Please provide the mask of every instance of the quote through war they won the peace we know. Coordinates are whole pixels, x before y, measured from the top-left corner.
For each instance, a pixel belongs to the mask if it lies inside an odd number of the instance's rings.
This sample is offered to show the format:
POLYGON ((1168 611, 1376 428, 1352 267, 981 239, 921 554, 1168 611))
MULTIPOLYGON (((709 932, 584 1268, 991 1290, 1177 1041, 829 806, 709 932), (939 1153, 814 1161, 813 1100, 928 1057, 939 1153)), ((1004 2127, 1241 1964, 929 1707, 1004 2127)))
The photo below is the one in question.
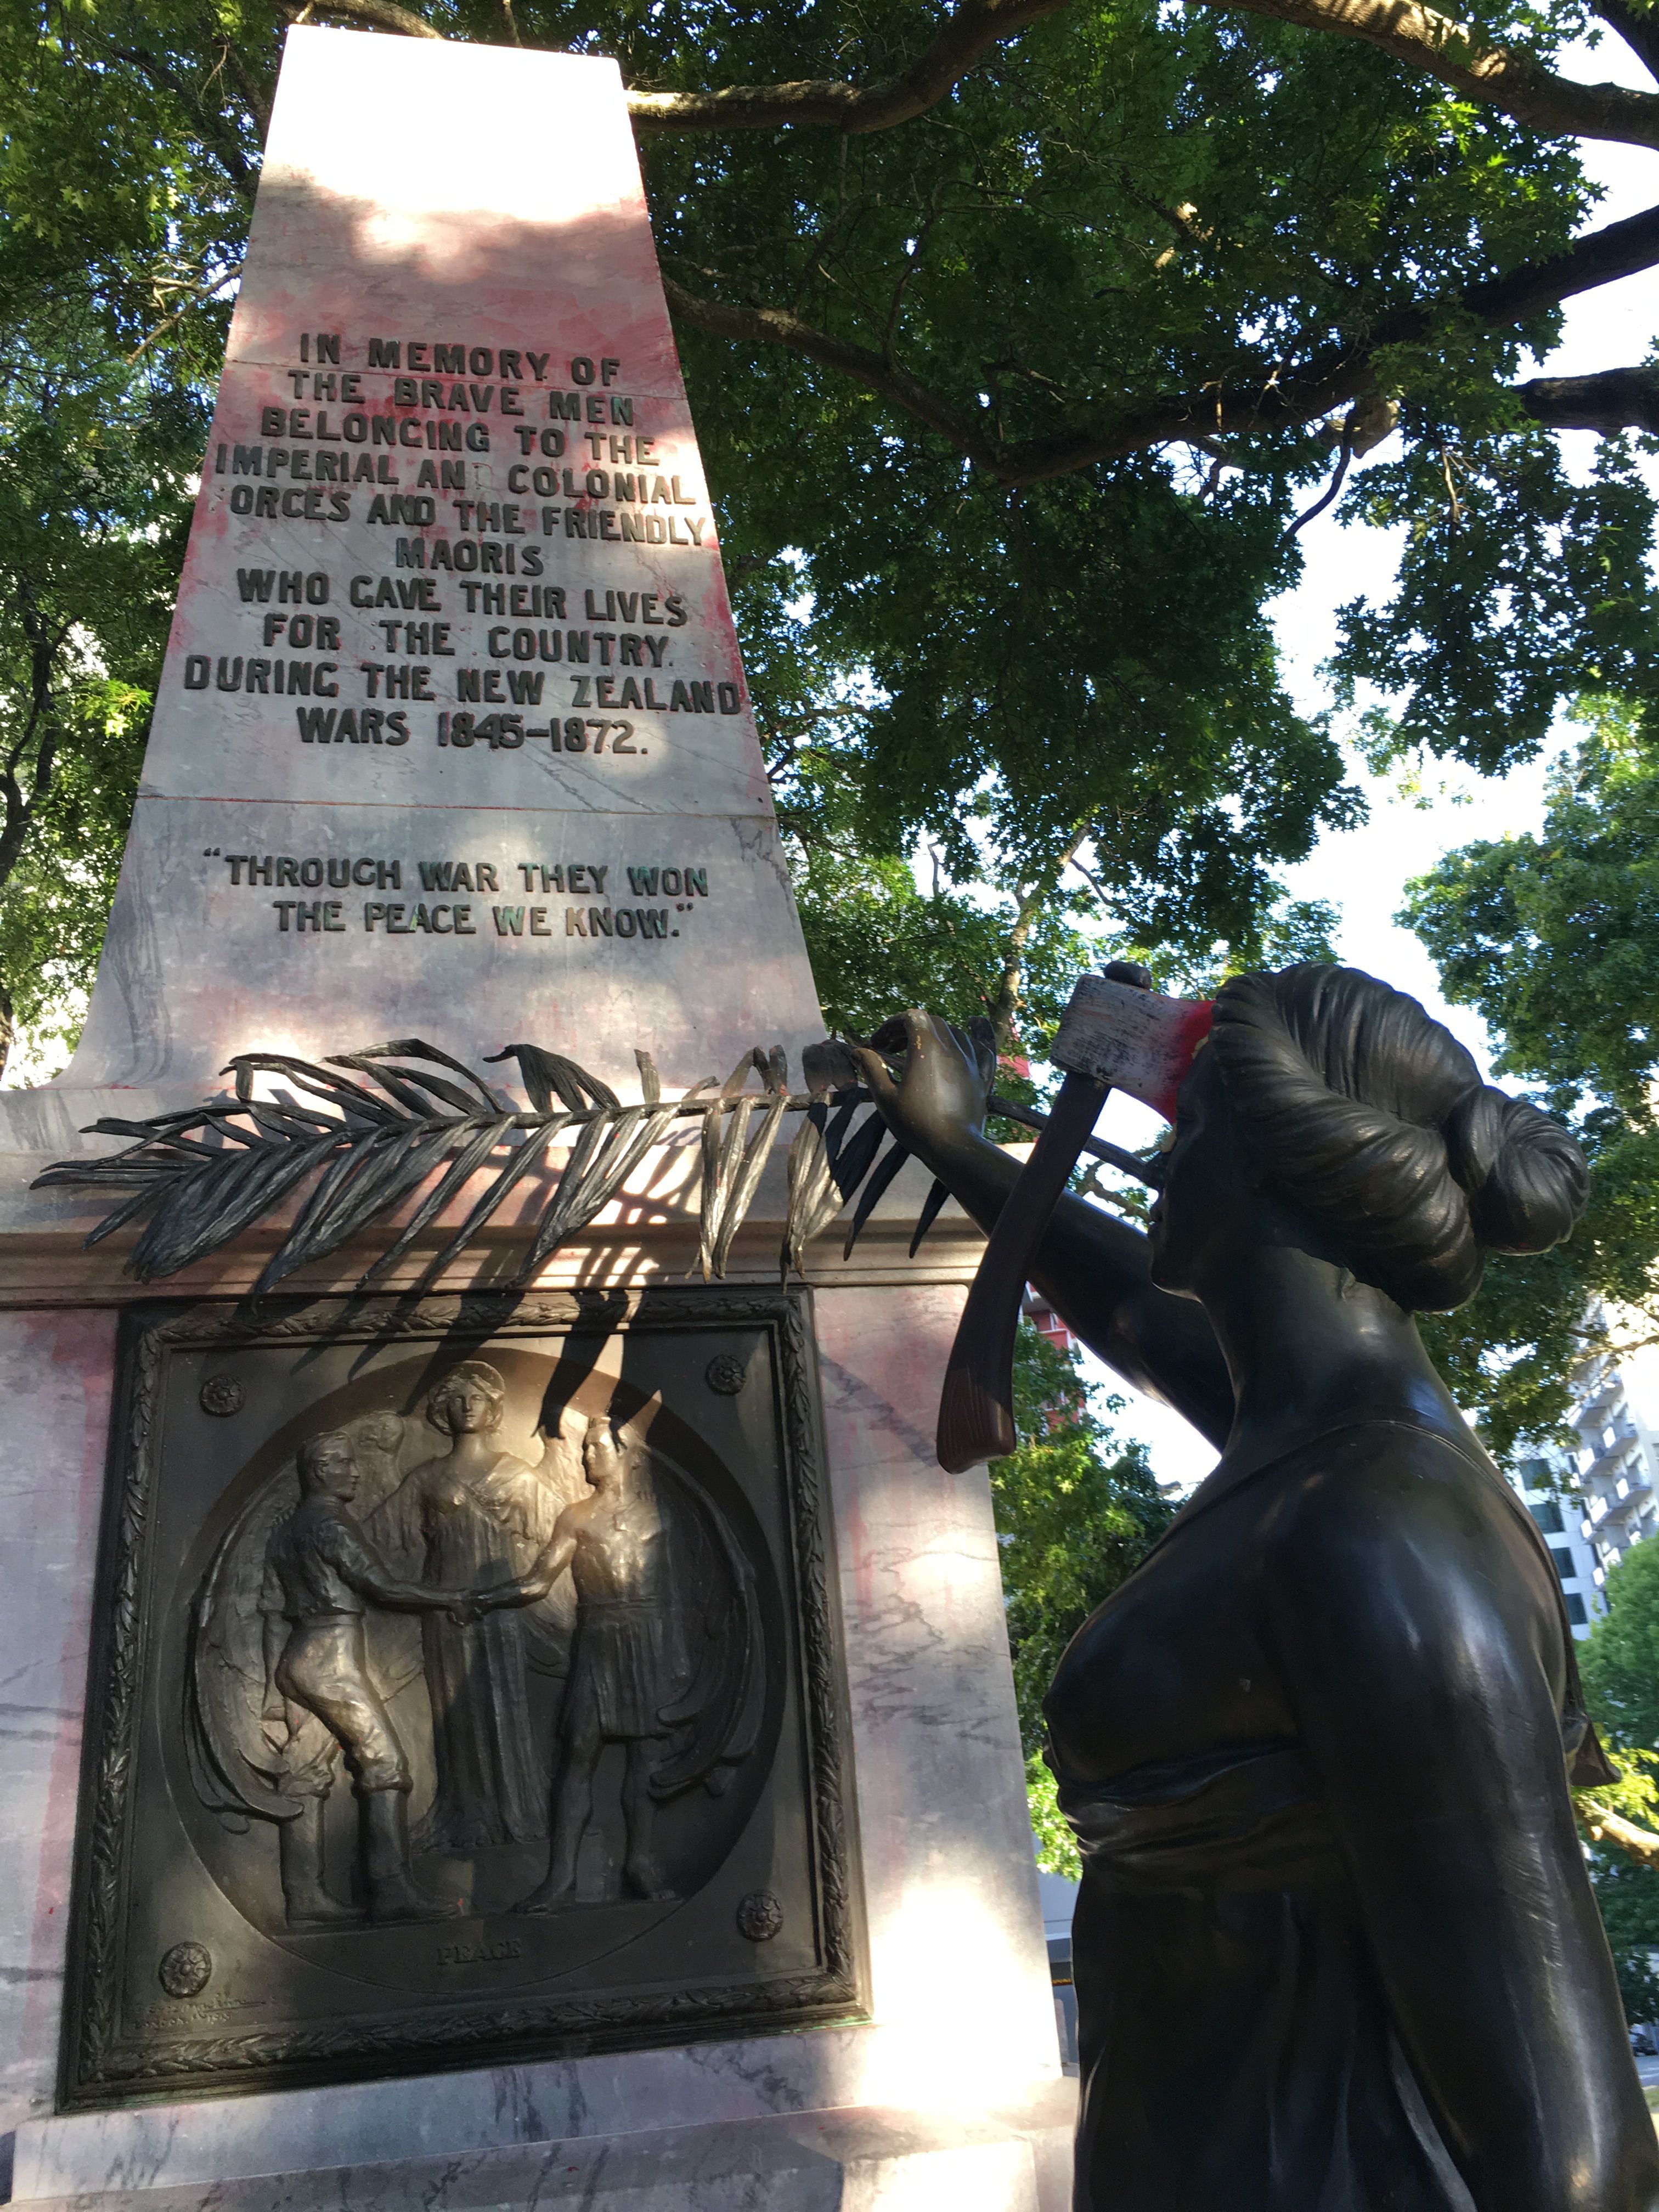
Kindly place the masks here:
MULTIPOLYGON (((731 617, 719 580, 714 533, 683 401, 653 402, 625 389, 622 360, 507 347, 300 332, 295 366, 272 368, 246 400, 257 436, 215 435, 204 491, 225 519, 216 542, 234 576, 217 580, 227 651, 185 651, 179 673, 185 694, 234 695, 238 714, 270 719, 270 742, 302 747, 431 748, 501 763, 544 751, 622 784, 682 730, 748 720, 731 617), (650 421, 655 407, 678 419, 668 429, 650 421), (638 568, 623 584, 617 561, 638 568)), ((210 848, 231 888, 264 894, 279 933, 670 939, 710 892, 708 866, 621 861, 244 851, 210 848)), ((526 803, 485 787, 465 797, 450 788, 460 805, 526 803)))

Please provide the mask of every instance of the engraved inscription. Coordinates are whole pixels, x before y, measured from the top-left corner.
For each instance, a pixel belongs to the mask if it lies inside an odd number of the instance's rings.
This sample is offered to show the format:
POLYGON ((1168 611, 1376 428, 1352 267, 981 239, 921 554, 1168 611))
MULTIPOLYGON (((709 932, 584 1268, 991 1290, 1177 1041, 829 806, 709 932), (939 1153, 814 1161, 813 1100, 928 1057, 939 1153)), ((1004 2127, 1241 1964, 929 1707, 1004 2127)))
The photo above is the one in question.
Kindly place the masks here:
MULTIPOLYGON (((583 356, 557 364, 550 347, 508 348, 334 333, 347 369, 309 365, 310 332, 294 333, 295 367, 270 369, 223 424, 210 453, 205 499, 234 520, 320 529, 319 550, 347 532, 355 563, 380 550, 387 569, 354 565, 343 596, 348 615, 311 611, 341 604, 328 567, 265 565, 256 557, 235 566, 240 603, 254 615, 242 652, 188 653, 179 670, 185 690, 343 701, 334 708, 294 708, 288 741, 334 745, 472 744, 471 716, 458 738, 453 708, 476 704, 552 708, 550 720, 519 726, 507 746, 538 738, 552 750, 601 750, 585 726, 574 745, 561 708, 607 708, 643 716, 669 739, 678 715, 737 717, 746 706, 739 683, 704 672, 695 634, 685 650, 670 642, 673 632, 696 629, 686 595, 656 563, 715 551, 714 526, 688 437, 646 419, 658 402, 628 390, 621 356, 599 356, 611 378, 596 391, 582 383, 583 356), (638 546, 653 562, 633 591, 582 580, 580 550, 594 542, 638 546), (566 563, 574 547, 579 566, 574 580, 547 580, 548 562, 566 563), (482 360, 520 363, 518 376, 471 369, 482 360), (447 710, 413 720, 403 708, 420 702, 447 710), (400 702, 399 711, 366 708, 375 700, 400 702), (579 612, 587 626, 560 628, 579 612)), ((651 746, 623 737, 611 754, 647 757, 651 746)))
MULTIPOLYGON (((681 934, 674 916, 689 915, 711 896, 711 871, 706 866, 538 861, 495 862, 475 857, 442 859, 272 854, 209 848, 202 856, 224 864, 231 889, 252 892, 287 886, 295 892, 364 889, 470 894, 469 899, 349 900, 324 896, 262 899, 280 933, 360 931, 374 935, 476 936, 483 927, 482 897, 505 890, 605 899, 607 903, 565 906, 563 934, 660 942, 681 934), (619 902, 624 897, 662 902, 636 906, 619 902)), ((441 718, 441 742, 462 745, 476 742, 515 745, 523 742, 520 716, 475 717, 465 713, 441 718)), ((488 908, 496 937, 519 939, 531 935, 553 934, 546 917, 561 910, 555 905, 491 902, 488 908)), ((596 751, 611 731, 615 750, 626 750, 629 724, 565 723, 567 749, 585 750, 572 733, 591 728, 596 751)))
MULTIPOLYGON (((562 357, 550 342, 508 346, 355 331, 292 331, 289 362, 245 368, 223 392, 201 495, 225 561, 215 635, 170 661, 165 680, 205 702, 223 698, 258 725, 262 747, 330 748, 337 797, 352 797, 351 767, 434 750, 466 783, 449 793, 461 805, 520 804, 499 782, 528 763, 538 792, 577 755, 582 775, 629 786, 688 733, 749 720, 723 599, 708 588, 719 550, 694 443, 680 399, 634 389, 623 352, 562 357), (590 555, 593 544, 634 549, 617 583, 617 554, 590 555)), ((447 938, 534 950, 538 940, 627 945, 630 962, 681 936, 709 895, 708 854, 626 854, 594 869, 631 893, 555 906, 491 898, 513 862, 490 858, 476 872, 477 901, 385 896, 434 866, 415 856, 276 855, 209 848, 203 860, 228 863, 229 887, 257 892, 231 914, 324 958, 329 939, 375 939, 447 938)), ((210 897, 227 880, 209 868, 204 887, 210 897)))
POLYGON ((200 2003, 174 2003, 144 2008, 138 2016, 145 2027, 154 2028, 176 2027, 180 2022, 199 2023, 233 2020, 241 2014, 268 2008, 275 2000, 264 1996, 228 1997, 200 2003))
POLYGON ((440 1967, 453 1967, 495 1963, 520 1958, 523 1954, 523 1945, 511 1939, 473 1943, 453 1943, 441 1947, 437 1956, 440 1967))

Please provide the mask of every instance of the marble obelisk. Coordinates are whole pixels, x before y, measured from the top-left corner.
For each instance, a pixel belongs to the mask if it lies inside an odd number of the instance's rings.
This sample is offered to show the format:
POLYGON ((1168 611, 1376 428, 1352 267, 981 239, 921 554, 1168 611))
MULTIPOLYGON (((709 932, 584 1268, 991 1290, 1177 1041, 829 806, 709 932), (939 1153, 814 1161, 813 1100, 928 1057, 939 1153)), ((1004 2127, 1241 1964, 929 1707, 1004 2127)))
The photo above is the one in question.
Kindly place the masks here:
POLYGON ((648 1041, 665 1072, 721 1072, 757 1036, 798 1045, 820 1030, 725 588, 717 532, 667 317, 632 135, 614 63, 469 46, 435 61, 422 42, 307 28, 289 40, 139 797, 90 1016, 66 1086, 200 1087, 240 1048, 317 1053, 412 1033, 493 1045, 526 1034, 603 1072, 632 1074, 632 1046, 648 1041))

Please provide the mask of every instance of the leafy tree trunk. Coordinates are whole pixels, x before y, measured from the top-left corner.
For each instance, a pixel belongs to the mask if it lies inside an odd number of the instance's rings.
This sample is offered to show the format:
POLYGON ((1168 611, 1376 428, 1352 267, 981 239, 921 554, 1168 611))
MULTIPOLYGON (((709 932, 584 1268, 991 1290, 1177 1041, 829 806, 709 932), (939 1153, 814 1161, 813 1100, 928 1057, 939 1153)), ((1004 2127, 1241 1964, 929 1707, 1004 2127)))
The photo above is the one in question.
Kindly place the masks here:
POLYGON ((49 793, 55 768, 58 732, 53 698, 54 666, 72 625, 66 621, 55 624, 45 617, 31 580, 19 576, 15 587, 17 611, 28 659, 28 704, 19 734, 5 753, 0 773, 0 890, 3 890, 17 863, 39 805, 49 793))
POLYGON ((989 1011, 998 1054, 1012 1054, 1018 1042, 1018 1018, 1024 996, 1025 955, 1031 932, 1057 889, 1059 879, 1088 837, 1088 824, 1079 828, 1053 866, 1017 888, 1017 914, 1009 932, 1002 967, 989 1011))

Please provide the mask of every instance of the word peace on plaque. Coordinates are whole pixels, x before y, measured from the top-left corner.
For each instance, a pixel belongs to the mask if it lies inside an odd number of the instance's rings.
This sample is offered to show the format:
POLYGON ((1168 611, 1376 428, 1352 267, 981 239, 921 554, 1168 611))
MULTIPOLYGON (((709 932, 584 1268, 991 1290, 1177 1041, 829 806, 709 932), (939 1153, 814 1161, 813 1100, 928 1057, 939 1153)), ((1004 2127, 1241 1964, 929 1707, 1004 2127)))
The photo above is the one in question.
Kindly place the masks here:
POLYGON ((844 1701, 828 1618, 826 1500, 802 1294, 674 1289, 617 1297, 267 1305, 256 1320, 218 1304, 130 1313, 111 1481, 63 2054, 66 2106, 316 2079, 807 2024, 859 2014, 860 1957, 843 1802, 844 1701))

